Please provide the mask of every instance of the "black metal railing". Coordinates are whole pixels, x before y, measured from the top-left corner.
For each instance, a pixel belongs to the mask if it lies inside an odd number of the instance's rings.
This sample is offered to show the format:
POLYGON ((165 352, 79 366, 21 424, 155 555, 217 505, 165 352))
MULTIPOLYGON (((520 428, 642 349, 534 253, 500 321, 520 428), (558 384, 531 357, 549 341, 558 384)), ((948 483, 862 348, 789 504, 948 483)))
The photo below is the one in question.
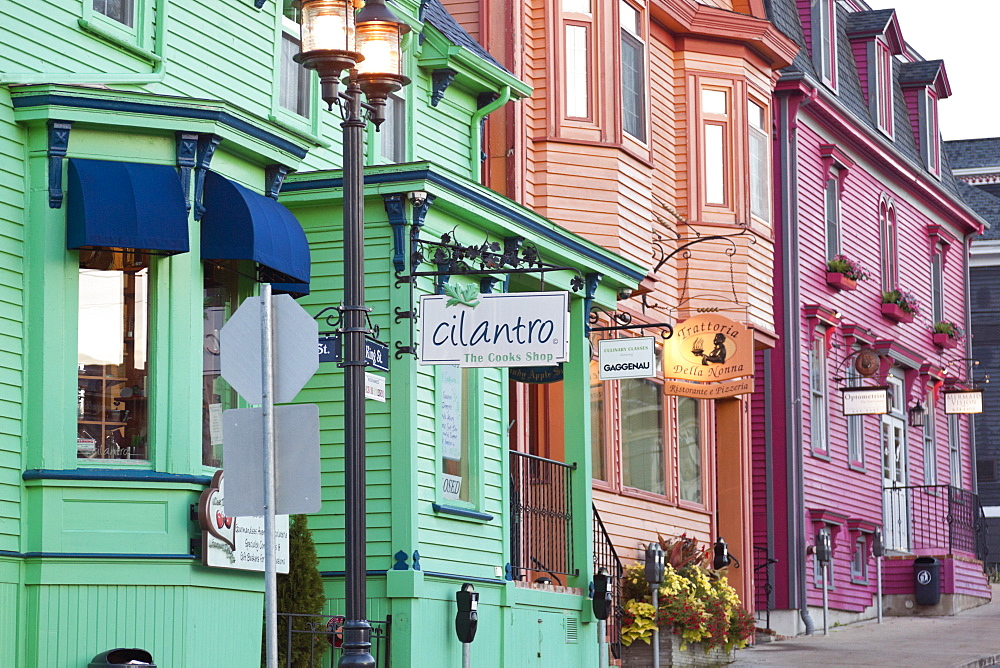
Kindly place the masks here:
POLYGON ((612 604, 611 613, 607 620, 607 641, 610 647, 611 655, 615 658, 621 658, 621 630, 623 611, 622 582, 624 567, 614 547, 596 506, 593 506, 594 562, 594 570, 595 574, 602 567, 608 570, 609 576, 609 587, 612 593, 612 604))
POLYGON ((528 579, 533 572, 538 579, 548 576, 557 584, 564 584, 559 575, 578 575, 574 562, 572 502, 573 498, 572 475, 577 466, 511 450, 510 455, 511 497, 511 564, 515 580, 528 579))
POLYGON ((773 588, 770 575, 773 569, 773 565, 778 559, 770 558, 767 547, 753 546, 754 608, 758 627, 763 623, 762 628, 770 629, 770 612, 773 606, 772 594, 773 588))
POLYGON ((883 528, 887 548, 901 550, 940 549, 952 554, 957 551, 975 555, 977 559, 986 560, 985 518, 978 496, 972 492, 948 485, 929 485, 925 486, 901 486, 884 489, 883 528))
MULTIPOLYGON (((340 643, 342 639, 340 628, 344 621, 343 615, 326 614, 316 615, 278 612, 278 623, 279 665, 288 668, 335 668, 338 664, 341 654, 340 643)), ((389 637, 391 622, 391 615, 382 621, 368 620, 371 627, 370 641, 372 646, 371 651, 377 668, 390 668, 390 654, 389 637)))

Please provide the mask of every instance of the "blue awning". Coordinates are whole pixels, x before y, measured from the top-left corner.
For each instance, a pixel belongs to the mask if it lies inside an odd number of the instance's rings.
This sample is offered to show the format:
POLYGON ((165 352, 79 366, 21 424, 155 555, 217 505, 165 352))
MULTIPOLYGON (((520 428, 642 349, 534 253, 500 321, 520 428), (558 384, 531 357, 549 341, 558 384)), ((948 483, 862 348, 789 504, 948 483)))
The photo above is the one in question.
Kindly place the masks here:
POLYGON ((259 265, 261 282, 308 284, 310 279, 310 253, 307 238, 295 216, 277 201, 254 192, 210 170, 206 175, 203 200, 205 211, 201 221, 201 255, 203 259, 220 260, 253 260, 259 265))
POLYGON ((308 295, 310 292, 310 285, 307 283, 272 283, 272 292, 275 294, 288 294, 295 299, 308 295))
POLYGON ((171 166, 70 158, 68 172, 67 218, 67 245, 69 249, 88 248, 123 248, 149 251, 163 255, 189 251, 188 217, 182 184, 175 168, 171 166))

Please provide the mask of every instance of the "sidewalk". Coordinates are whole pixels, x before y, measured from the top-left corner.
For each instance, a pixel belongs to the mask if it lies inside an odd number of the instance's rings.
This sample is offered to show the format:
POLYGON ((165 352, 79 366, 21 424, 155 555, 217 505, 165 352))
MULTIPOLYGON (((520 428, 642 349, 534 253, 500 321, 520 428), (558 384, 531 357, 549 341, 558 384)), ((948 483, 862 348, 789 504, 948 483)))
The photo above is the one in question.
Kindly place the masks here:
POLYGON ((882 625, 869 621, 831 629, 828 636, 822 635, 822 619, 816 619, 817 629, 815 636, 801 636, 738 651, 734 668, 770 666, 827 666, 848 667, 863 666, 931 668, 975 668, 1000 664, 1000 585, 994 584, 992 602, 952 617, 884 617, 882 625))

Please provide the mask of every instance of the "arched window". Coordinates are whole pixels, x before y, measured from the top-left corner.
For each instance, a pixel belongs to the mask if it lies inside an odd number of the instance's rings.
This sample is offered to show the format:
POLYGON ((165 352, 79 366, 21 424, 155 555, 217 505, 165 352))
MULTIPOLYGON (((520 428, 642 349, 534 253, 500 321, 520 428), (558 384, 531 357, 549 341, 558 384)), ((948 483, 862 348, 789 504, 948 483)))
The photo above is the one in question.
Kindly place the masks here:
POLYGON ((882 290, 887 291, 897 289, 899 283, 898 268, 897 232, 895 205, 891 198, 883 196, 880 202, 879 207, 881 254, 881 268, 882 290))

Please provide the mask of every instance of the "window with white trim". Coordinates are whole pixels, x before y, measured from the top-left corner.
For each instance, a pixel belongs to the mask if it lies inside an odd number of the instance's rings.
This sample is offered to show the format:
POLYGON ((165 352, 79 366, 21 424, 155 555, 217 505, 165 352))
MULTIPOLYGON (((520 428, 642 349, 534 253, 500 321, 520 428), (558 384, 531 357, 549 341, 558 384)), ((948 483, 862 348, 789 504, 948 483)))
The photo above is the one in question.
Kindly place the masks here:
POLYGON ((771 183, 770 159, 770 138, 768 130, 768 115, 766 107, 748 99, 749 155, 750 209, 752 215, 767 222, 770 217, 770 199, 769 195, 771 183))
POLYGON ((866 582, 868 579, 868 558, 867 541, 864 536, 859 536, 855 541, 851 564, 851 577, 853 582, 866 582))
POLYGON ((839 179, 831 174, 827 179, 824 191, 825 246, 828 260, 841 253, 841 239, 839 179))
POLYGON ((679 499, 700 504, 704 503, 703 445, 702 440, 700 400, 688 397, 677 397, 678 469, 679 499))
POLYGON ((936 413, 932 397, 928 396, 925 405, 925 424, 923 428, 923 451, 924 485, 937 485, 936 439, 935 435, 936 425, 936 413))
MULTIPOLYGON (((664 397, 662 382, 657 378, 620 379, 619 384, 621 430, 622 482, 624 486, 661 495, 666 495, 666 446, 664 397)), ((660 368, 662 349, 657 347, 656 368, 660 368)))
MULTIPOLYGON (((848 461, 853 468, 863 468, 865 464, 864 421, 864 415, 846 415, 847 427, 848 461)), ((847 374, 846 383, 847 387, 859 387, 863 384, 859 375, 851 370, 847 374)))
POLYGON ((280 65, 278 103, 283 108, 305 118, 310 118, 311 98, 311 73, 294 60, 294 56, 300 52, 300 19, 301 9, 292 4, 292 0, 284 0, 282 20, 280 65))
POLYGON ((893 136, 893 99, 892 56, 887 44, 876 38, 874 42, 874 75, 869 90, 869 96, 877 126, 882 131, 889 136, 893 136))
POLYGON ((439 436, 441 471, 441 480, 439 484, 439 497, 446 503, 456 501, 473 502, 472 455, 470 451, 472 439, 472 394, 476 389, 475 369, 449 365, 440 365, 436 367, 437 400, 440 423, 439 436))
POLYGON ((920 95, 921 111, 919 118, 920 144, 921 155, 927 169, 936 176, 940 176, 941 170, 940 136, 938 116, 938 98, 936 92, 931 87, 925 87, 920 95))
POLYGON ((569 118, 586 119, 592 118, 591 71, 591 41, 593 33, 593 21, 591 0, 562 0, 564 43, 564 98, 565 116, 569 118))
POLYGON ((881 248, 881 278, 883 291, 890 291, 899 288, 896 213, 894 202, 889 197, 883 197, 880 202, 879 209, 881 248))
POLYGON ((958 415, 948 415, 948 424, 949 458, 950 484, 954 487, 961 488, 963 484, 962 476, 961 457, 961 445, 960 441, 961 435, 960 423, 958 415))
POLYGON ((620 0, 619 9, 621 65, 622 125, 624 132, 641 142, 646 142, 646 94, 645 49, 642 30, 642 15, 640 11, 624 0, 620 0))
POLYGON ((729 164, 728 156, 729 150, 730 91, 716 88, 704 88, 701 93, 703 140, 703 175, 705 204, 723 206, 729 204, 729 180, 728 176, 729 164))
POLYGON ((816 338, 810 350, 809 362, 810 384, 810 440, 813 453, 825 455, 829 455, 829 428, 826 341, 824 333, 817 329, 816 338))
POLYGON ((385 115, 387 119, 380 127, 376 135, 379 147, 381 161, 387 163, 401 163, 406 161, 407 136, 406 131, 406 99, 396 94, 389 94, 386 99, 385 115))
POLYGON ((934 251, 931 258, 931 316, 934 323, 944 321, 945 304, 944 306, 944 278, 943 271, 944 269, 943 254, 939 245, 934 251))
POLYGON ((837 40, 836 39, 836 0, 818 0, 813 3, 812 26, 812 54, 813 62, 823 82, 831 87, 836 87, 837 40))
POLYGON ((92 6, 94 11, 103 15, 119 23, 130 28, 134 28, 135 0, 92 0, 92 6))

